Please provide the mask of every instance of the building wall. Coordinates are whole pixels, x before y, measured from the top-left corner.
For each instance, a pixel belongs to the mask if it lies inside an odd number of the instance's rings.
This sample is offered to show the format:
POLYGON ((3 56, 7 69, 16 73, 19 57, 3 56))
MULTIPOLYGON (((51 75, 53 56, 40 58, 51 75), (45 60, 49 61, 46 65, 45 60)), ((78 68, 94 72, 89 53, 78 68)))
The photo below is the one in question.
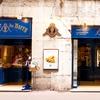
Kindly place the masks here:
POLYGON ((39 60, 40 70, 35 73, 32 73, 32 87, 34 87, 36 89, 41 89, 46 90, 44 89, 57 90, 61 90, 66 91, 71 88, 72 68, 72 53, 71 34, 71 25, 81 25, 84 23, 86 23, 88 25, 99 25, 100 21, 99 14, 100 16, 100 1, 98 0, 3 0, 3 1, 0 6, 0 16, 7 17, 18 17, 16 16, 21 15, 24 17, 31 17, 33 18, 32 27, 32 59, 35 55, 38 62, 39 60), (57 71, 52 70, 44 71, 43 68, 43 49, 59 49, 59 70, 57 71), (51 22, 55 23, 55 24, 61 35, 62 36, 55 36, 54 38, 50 38, 47 34, 47 36, 43 36, 46 30, 49 26, 51 22), (51 20, 50 18, 52 14, 53 19, 51 20))

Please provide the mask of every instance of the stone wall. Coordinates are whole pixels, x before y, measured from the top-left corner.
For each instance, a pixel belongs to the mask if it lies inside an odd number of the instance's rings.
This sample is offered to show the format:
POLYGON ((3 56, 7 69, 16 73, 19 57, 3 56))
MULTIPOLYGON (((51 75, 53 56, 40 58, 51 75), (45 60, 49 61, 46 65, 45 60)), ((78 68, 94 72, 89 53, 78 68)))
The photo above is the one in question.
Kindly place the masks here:
POLYGON ((71 88, 71 84, 72 72, 71 73, 72 67, 72 62, 71 35, 70 31, 71 29, 71 25, 82 25, 83 23, 87 23, 87 25, 99 25, 100 21, 99 14, 100 16, 100 1, 98 0, 3 0, 3 1, 0 6, 0 16, 7 17, 18 17, 16 16, 21 15, 24 17, 31 17, 33 18, 32 27, 32 57, 36 56, 38 58, 36 58, 39 62, 40 66, 40 70, 38 72, 34 73, 32 73, 32 87, 36 88, 37 89, 43 89, 58 90, 62 90, 66 91, 71 88), (59 49, 59 70, 57 71, 52 70, 44 71, 43 68, 43 49, 59 49), (51 22, 54 22, 61 35, 62 36, 57 36, 53 38, 51 38, 48 36, 43 36, 46 30, 49 26, 51 22), (53 19, 51 20, 50 18, 52 14, 53 19))

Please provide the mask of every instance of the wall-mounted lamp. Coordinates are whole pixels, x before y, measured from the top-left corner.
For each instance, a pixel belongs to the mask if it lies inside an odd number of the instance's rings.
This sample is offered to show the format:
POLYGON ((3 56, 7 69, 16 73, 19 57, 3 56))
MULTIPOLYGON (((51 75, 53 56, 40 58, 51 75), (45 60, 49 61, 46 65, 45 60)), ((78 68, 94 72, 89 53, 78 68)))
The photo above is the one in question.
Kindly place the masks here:
POLYGON ((18 15, 17 19, 21 20, 22 19, 22 15, 18 15))
POLYGON ((27 23, 29 21, 28 18, 23 18, 23 21, 27 23))
POLYGON ((85 22, 83 25, 83 29, 87 29, 87 26, 85 22))

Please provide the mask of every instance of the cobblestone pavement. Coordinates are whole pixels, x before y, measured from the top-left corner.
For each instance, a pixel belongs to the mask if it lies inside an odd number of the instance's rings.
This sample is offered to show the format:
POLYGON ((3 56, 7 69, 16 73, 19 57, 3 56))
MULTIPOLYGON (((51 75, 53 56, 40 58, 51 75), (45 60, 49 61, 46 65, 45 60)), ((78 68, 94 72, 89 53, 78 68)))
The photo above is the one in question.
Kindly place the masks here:
POLYGON ((64 92, 50 91, 31 91, 29 92, 0 92, 0 100, 100 100, 100 92, 64 92))

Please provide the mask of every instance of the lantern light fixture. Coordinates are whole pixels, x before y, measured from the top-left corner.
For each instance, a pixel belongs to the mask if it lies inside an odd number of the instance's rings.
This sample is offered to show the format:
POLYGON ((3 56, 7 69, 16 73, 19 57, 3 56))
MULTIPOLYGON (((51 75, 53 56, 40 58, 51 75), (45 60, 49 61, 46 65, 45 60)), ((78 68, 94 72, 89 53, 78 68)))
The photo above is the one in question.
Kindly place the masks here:
POLYGON ((87 24, 85 22, 83 25, 83 29, 87 29, 87 24))
POLYGON ((22 15, 18 15, 17 19, 21 20, 22 19, 22 15))

